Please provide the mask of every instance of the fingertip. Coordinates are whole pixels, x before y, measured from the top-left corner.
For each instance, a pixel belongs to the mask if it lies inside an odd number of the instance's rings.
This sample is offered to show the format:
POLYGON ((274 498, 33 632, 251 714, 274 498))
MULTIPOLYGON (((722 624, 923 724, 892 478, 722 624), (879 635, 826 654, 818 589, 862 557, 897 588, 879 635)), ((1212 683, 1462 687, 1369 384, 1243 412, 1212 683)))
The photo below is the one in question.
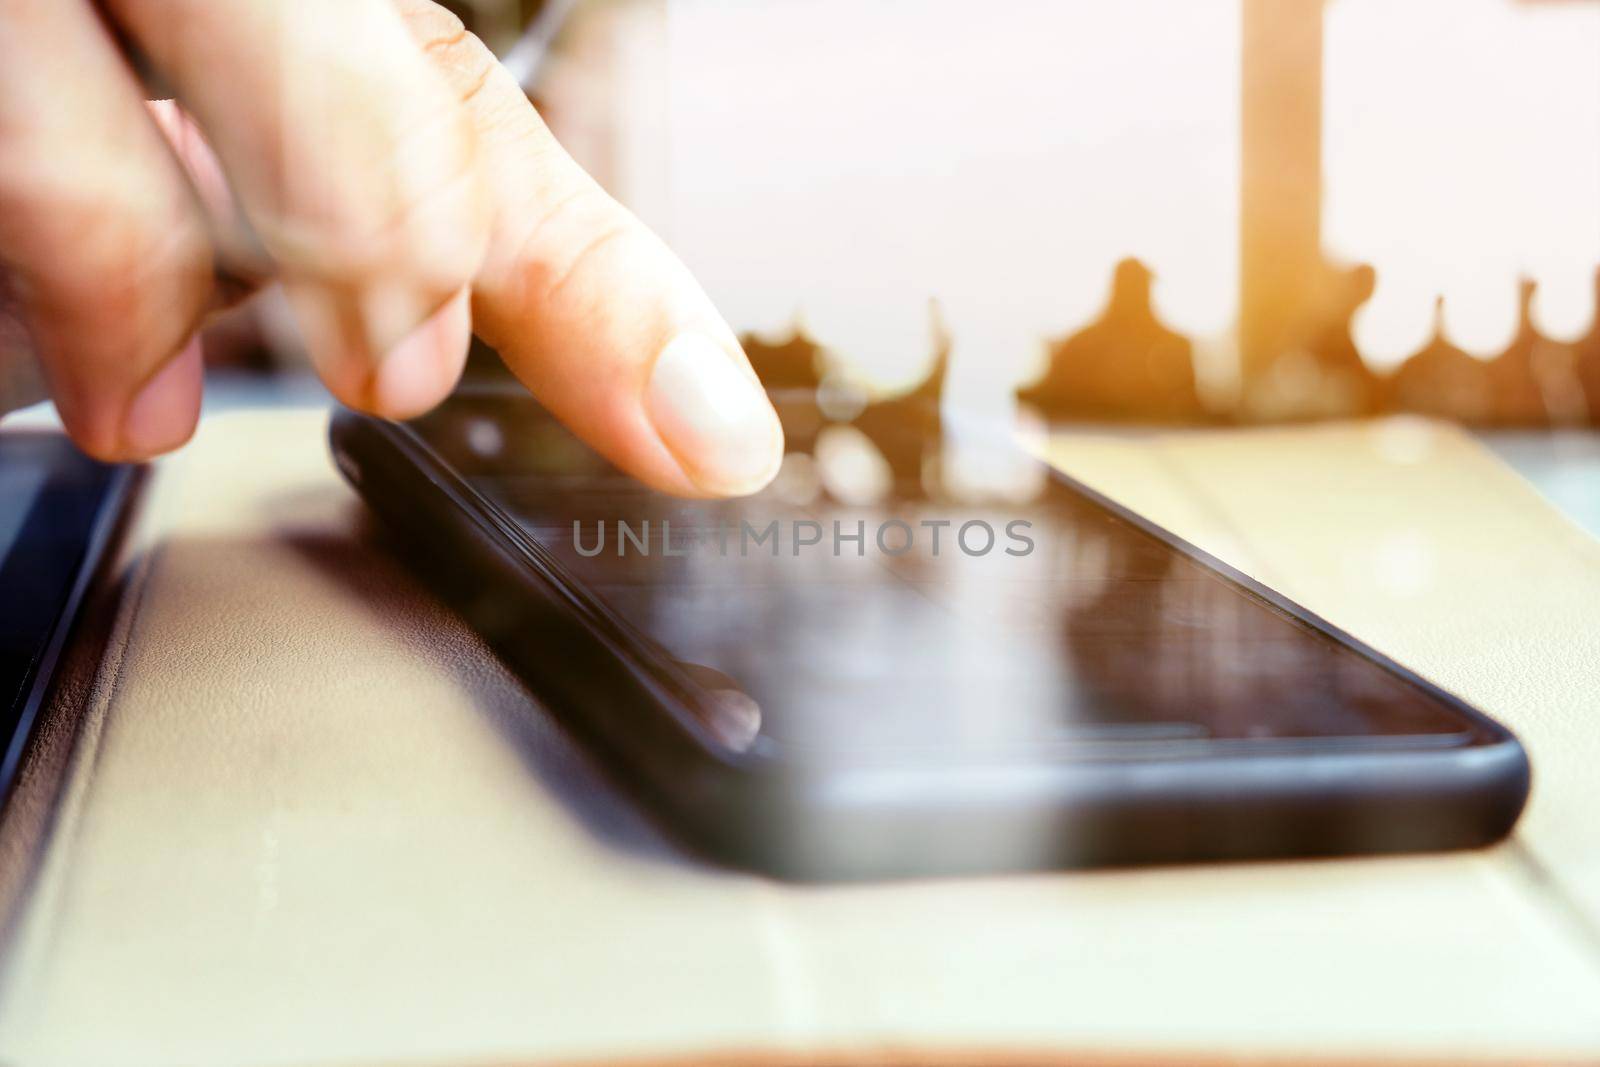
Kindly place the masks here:
POLYGON ((115 454, 109 458, 126 461, 147 459, 177 449, 192 437, 198 423, 203 387, 203 345, 197 333, 139 388, 125 410, 115 454))
POLYGON ((400 285, 376 286, 359 293, 308 283, 288 283, 284 286, 311 361, 331 393, 344 405, 382 417, 404 420, 424 413, 445 399, 459 378, 471 339, 470 291, 463 286, 441 304, 438 295, 428 299, 424 294, 400 285))
POLYGON ((398 343, 383 357, 372 379, 371 400, 374 413, 393 419, 405 419, 418 416, 435 407, 452 391, 463 370, 471 339, 471 316, 468 290, 462 289, 448 302, 398 343))

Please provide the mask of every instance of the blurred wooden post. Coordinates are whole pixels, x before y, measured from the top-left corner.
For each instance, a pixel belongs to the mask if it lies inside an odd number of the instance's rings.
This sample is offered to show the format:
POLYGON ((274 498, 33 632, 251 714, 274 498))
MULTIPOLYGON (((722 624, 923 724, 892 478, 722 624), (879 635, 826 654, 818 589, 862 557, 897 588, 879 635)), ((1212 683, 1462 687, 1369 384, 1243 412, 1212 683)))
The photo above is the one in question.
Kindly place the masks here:
POLYGON ((1323 0, 1242 0, 1240 309, 1239 334, 1243 380, 1246 384, 1260 375, 1315 311, 1324 268, 1321 252, 1321 183, 1323 0))

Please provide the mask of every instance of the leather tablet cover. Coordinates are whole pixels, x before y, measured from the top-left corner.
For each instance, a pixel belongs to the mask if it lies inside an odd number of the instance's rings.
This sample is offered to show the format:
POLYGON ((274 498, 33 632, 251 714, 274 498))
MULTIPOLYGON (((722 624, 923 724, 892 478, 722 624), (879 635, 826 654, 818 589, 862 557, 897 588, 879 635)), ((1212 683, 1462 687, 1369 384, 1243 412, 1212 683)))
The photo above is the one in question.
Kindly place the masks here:
POLYGON ((124 557, 98 666, 58 712, 70 750, 61 791, 42 795, 52 815, 7 952, 0 1016, 0 1063, 39 1064, 1052 1063, 1117 1064, 1363 1059, 1594 1061, 1600 1046, 1600 548, 1459 432, 1423 423, 1056 441, 1053 454, 1065 467, 1257 576, 1507 722, 1531 749, 1536 792, 1515 840, 1491 851, 1443 856, 1091 872, 836 888, 783 886, 686 861, 604 780, 475 639, 394 561, 327 459, 323 412, 290 411, 220 417, 159 471, 124 557))

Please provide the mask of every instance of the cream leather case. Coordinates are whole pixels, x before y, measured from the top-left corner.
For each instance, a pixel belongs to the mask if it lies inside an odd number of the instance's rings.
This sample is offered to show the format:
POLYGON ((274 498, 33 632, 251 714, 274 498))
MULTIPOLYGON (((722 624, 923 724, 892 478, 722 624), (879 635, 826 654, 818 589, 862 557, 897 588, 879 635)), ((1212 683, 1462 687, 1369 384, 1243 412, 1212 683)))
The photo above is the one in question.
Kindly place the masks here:
POLYGON ((1535 795, 1514 839, 1495 850, 1444 856, 1071 873, 837 888, 785 886, 687 861, 614 789, 475 639, 396 563, 327 458, 322 411, 225 415, 158 470, 133 528, 82 684, 68 688, 23 804, 38 832, 6 834, 5 867, 18 890, 0 997, 0 1063, 123 1064, 969 1063, 1184 1063, 1267 1059, 1600 1062, 1600 706, 1600 548, 1459 432, 1422 423, 1054 442, 1057 462, 1483 708, 1517 730, 1535 762, 1535 795))

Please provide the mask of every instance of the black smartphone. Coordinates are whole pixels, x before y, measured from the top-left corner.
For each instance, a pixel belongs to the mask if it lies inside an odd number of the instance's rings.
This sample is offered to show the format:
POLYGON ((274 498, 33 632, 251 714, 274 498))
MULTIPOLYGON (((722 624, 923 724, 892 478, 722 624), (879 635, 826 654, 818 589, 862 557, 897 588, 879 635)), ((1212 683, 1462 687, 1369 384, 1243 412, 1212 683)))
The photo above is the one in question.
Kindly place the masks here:
POLYGON ((83 456, 62 433, 8 430, 0 433, 0 727, 5 741, 0 766, 0 802, 9 796, 52 682, 54 672, 75 625, 90 582, 141 477, 143 468, 106 465, 83 456))
MULTIPOLYGON (((1506 728, 1258 583, 1056 471, 1042 471, 1031 494, 1009 503, 975 503, 926 484, 938 416, 889 408, 865 423, 892 473, 870 504, 829 492, 825 450, 790 459, 774 487, 744 500, 688 501, 649 491, 615 470, 512 385, 467 385, 433 413, 403 425, 341 411, 330 428, 335 461, 425 575, 625 786, 682 841, 723 862, 795 879, 865 878, 1091 865, 1457 848, 1485 845, 1508 833, 1526 800, 1530 767, 1506 728)), ((815 407, 774 395, 796 445, 815 439, 815 407)))

